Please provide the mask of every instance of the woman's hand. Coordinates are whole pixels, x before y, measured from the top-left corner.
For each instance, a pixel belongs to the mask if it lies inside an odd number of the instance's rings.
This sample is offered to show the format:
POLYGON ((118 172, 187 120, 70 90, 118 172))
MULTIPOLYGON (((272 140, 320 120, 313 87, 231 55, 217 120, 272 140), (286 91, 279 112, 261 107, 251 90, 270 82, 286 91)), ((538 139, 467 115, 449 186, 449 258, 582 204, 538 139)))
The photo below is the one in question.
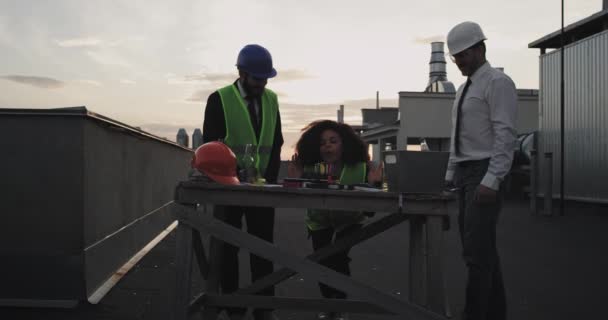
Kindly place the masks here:
POLYGON ((368 164, 369 169, 367 177, 367 182, 371 184, 374 184, 382 182, 384 165, 382 161, 379 162, 377 166, 373 166, 375 165, 370 161, 368 164))
POLYGON ((303 174, 303 168, 298 159, 298 154, 293 154, 291 160, 288 164, 288 170, 287 174, 289 178, 301 178, 303 174))

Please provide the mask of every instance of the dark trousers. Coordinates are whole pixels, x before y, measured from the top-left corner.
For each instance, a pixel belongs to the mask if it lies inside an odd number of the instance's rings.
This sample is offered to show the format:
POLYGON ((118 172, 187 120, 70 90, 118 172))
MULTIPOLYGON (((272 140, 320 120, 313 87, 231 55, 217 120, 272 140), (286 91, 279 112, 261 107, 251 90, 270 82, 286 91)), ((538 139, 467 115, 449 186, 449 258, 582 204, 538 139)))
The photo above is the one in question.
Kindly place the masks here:
MULTIPOLYGON (((338 232, 336 232, 334 228, 329 228, 313 231, 309 231, 312 239, 313 249, 316 251, 333 243, 334 234, 336 240, 347 236, 354 231, 362 227, 360 224, 355 224, 344 229, 338 232)), ((351 259, 348 256, 350 249, 338 253, 325 259, 320 261, 320 264, 343 274, 350 276, 350 269, 349 264, 351 259)), ((321 283, 319 283, 320 290, 323 297, 325 298, 346 299, 346 293, 321 283)))
POLYGON ((498 192, 497 198, 493 202, 481 203, 476 200, 476 190, 487 171, 489 160, 471 161, 457 165, 455 176, 455 184, 460 188, 459 195, 459 215, 458 220, 463 250, 463 257, 468 270, 468 276, 466 290, 466 302, 463 319, 486 320, 501 320, 506 319, 506 303, 505 292, 498 253, 496 245, 496 227, 500 210, 502 206, 502 192, 498 192))
MULTIPOLYGON (((216 206, 216 217, 233 226, 239 229, 242 229, 242 218, 245 217, 248 233, 258 237, 269 242, 273 242, 274 222, 274 208, 261 207, 216 206)), ((223 294, 229 294, 235 291, 239 288, 239 269, 238 254, 239 248, 224 242, 222 251, 221 264, 221 275, 220 284, 223 294)), ((255 281, 273 272, 273 263, 254 254, 250 254, 250 265, 252 281, 255 281)), ((260 295, 274 296, 274 286, 259 292, 260 295)), ((260 318, 261 310, 256 310, 255 314, 256 319, 260 318)))

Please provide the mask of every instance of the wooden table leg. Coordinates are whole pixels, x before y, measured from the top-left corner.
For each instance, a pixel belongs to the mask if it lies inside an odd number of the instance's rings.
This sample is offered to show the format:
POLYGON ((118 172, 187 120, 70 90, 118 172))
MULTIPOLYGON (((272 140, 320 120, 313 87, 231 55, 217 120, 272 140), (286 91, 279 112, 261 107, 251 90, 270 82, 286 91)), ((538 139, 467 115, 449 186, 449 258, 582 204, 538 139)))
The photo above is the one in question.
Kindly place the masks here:
POLYGON ((426 264, 427 288, 427 308, 438 313, 444 313, 446 316, 451 317, 451 312, 448 303, 446 292, 442 258, 443 220, 442 216, 428 216, 426 220, 426 234, 427 260, 426 264))
POLYGON ((199 268, 199 272, 203 280, 207 279, 209 271, 209 264, 208 260, 203 243, 201 234, 198 230, 192 229, 192 239, 194 254, 199 268))
POLYGON ((174 296, 174 310, 173 314, 175 320, 186 320, 188 317, 188 309, 191 297, 191 281, 192 259, 192 229, 187 225, 182 223, 178 223, 176 234, 176 259, 175 263, 176 281, 174 296))
POLYGON ((409 271, 409 299, 411 302, 421 306, 427 306, 427 294, 426 259, 424 229, 424 217, 412 217, 410 220, 410 230, 409 271))
MULTIPOLYGON (((208 275, 205 288, 205 293, 216 294, 220 292, 221 259, 224 242, 212 236, 209 241, 209 266, 208 275)), ((215 307, 204 307, 202 313, 202 319, 207 320, 215 320, 218 316, 220 310, 215 307)), ((214 216, 216 219, 220 219, 224 216, 223 207, 219 206, 206 206, 205 215, 210 216, 214 216)))

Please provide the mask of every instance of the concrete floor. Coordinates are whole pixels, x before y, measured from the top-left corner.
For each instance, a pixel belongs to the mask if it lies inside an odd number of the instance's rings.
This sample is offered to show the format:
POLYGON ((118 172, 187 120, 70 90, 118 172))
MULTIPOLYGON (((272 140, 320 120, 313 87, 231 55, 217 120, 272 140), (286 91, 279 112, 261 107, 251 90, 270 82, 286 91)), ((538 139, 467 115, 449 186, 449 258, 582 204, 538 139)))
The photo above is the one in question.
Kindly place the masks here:
MULTIPOLYGON (((498 228, 498 242, 506 285, 510 319, 569 319, 607 319, 604 304, 608 297, 608 210, 604 207, 571 205, 564 217, 529 216, 526 202, 511 199, 505 205, 498 228)), ((170 319, 170 304, 175 276, 174 260, 175 238, 173 232, 155 248, 112 289, 97 306, 84 303, 73 309, 0 308, 0 319, 114 319, 170 319)), ((406 299, 408 266, 407 255, 409 226, 406 222, 354 248, 351 252, 353 277, 363 282, 406 299)), ((445 234, 445 268, 451 309, 457 316, 464 305, 465 268, 460 256, 461 251, 457 230, 453 228, 445 234)), ((275 239, 278 245, 303 256, 312 252, 303 222, 305 211, 280 209, 277 215, 275 239)), ((320 297, 315 282, 297 275, 277 287, 277 296, 320 297)), ((314 313, 283 310, 276 312, 281 319, 314 319, 314 313)), ((241 265, 243 284, 248 282, 247 263, 241 265)), ((376 316, 352 315, 351 319, 380 319, 376 316)), ((450 212, 454 227, 456 212, 452 205, 450 212)), ((194 288, 200 288, 201 280, 194 280, 194 288)), ((241 259, 247 261, 248 255, 242 252, 241 259)))

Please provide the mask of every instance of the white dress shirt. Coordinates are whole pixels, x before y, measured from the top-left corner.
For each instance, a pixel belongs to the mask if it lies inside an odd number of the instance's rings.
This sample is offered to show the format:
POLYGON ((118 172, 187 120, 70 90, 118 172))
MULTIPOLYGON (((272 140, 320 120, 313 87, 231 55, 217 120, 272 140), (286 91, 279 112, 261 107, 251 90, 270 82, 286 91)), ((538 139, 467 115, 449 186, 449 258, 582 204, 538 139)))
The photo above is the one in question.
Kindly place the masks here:
POLYGON ((461 106, 460 125, 460 143, 458 156, 454 152, 454 137, 458 103, 465 85, 460 86, 456 95, 452 111, 452 128, 450 154, 449 162, 445 178, 448 182, 452 180, 457 163, 464 161, 490 159, 488 169, 480 184, 498 191, 501 182, 510 169, 512 163, 516 133, 515 125, 517 116, 517 93, 513 81, 501 71, 493 68, 487 61, 470 77, 471 83, 461 106))

